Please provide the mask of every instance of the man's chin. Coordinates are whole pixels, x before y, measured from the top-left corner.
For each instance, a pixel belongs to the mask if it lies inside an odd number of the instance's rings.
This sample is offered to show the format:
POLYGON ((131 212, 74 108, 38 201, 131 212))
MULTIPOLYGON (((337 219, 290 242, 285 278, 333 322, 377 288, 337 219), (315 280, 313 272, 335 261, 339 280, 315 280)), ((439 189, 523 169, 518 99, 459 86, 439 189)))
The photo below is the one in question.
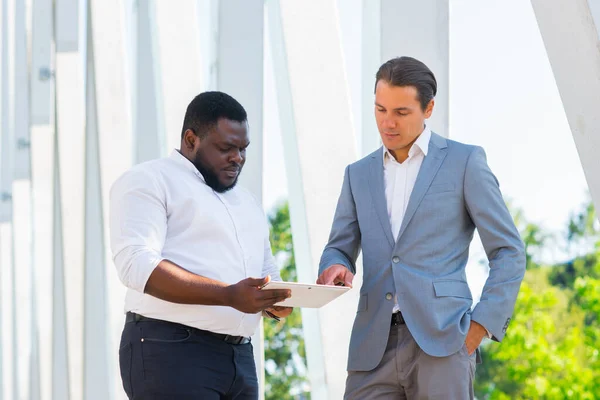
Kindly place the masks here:
POLYGON ((236 178, 232 181, 228 181, 222 182, 224 181, 219 180, 217 184, 213 186, 211 186, 213 190, 214 190, 219 193, 224 193, 232 189, 236 186, 238 179, 239 178, 236 178))

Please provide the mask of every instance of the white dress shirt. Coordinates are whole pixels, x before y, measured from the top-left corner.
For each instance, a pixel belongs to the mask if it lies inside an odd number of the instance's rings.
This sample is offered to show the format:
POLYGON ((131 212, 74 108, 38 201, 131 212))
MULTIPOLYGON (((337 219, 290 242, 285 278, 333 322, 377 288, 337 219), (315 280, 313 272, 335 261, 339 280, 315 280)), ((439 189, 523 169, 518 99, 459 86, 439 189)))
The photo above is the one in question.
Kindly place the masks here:
MULTIPOLYGON (((424 130, 420 135, 410 149, 408 153, 408 158, 402 163, 398 162, 385 146, 383 147, 384 155, 383 159, 384 165, 384 177, 385 191, 388 215, 390 222, 393 236, 396 241, 397 239, 408 203, 424 158, 427 155, 431 132, 426 126, 424 130)), ((399 307, 396 296, 395 304, 393 312, 399 311, 399 307)))
POLYGON ((224 193, 217 193, 206 184, 202 175, 189 160, 174 149, 170 157, 147 162, 134 166, 114 183, 110 195, 110 238, 113 257, 120 279, 128 289, 125 301, 125 311, 131 311, 152 318, 175 322, 213 332, 239 336, 251 336, 257 328, 261 314, 245 314, 231 307, 178 304, 165 301, 144 293, 144 289, 152 272, 162 259, 166 259, 195 274, 232 284, 249 277, 260 278, 271 274, 272 280, 281 280, 270 249, 268 224, 261 207, 250 193, 239 185, 224 193))

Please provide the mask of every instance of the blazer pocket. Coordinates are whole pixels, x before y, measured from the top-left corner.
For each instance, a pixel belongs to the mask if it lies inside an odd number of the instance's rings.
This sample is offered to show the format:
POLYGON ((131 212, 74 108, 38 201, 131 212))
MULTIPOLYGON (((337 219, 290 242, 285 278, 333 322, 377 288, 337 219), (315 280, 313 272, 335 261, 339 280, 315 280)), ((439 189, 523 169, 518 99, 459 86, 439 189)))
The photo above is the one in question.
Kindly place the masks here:
POLYGON ((363 312, 367 310, 368 303, 367 302, 367 294, 365 293, 360 296, 358 304, 357 313, 359 312, 363 312))
POLYGON ((450 192, 454 192, 455 190, 455 185, 452 183, 442 183, 444 184, 439 184, 431 185, 425 195, 425 196, 433 194, 443 193, 450 192))
POLYGON ((439 281, 434 281, 433 284, 436 297, 456 297, 470 299, 472 300, 472 296, 468 285, 465 281, 455 280, 441 280, 439 281))

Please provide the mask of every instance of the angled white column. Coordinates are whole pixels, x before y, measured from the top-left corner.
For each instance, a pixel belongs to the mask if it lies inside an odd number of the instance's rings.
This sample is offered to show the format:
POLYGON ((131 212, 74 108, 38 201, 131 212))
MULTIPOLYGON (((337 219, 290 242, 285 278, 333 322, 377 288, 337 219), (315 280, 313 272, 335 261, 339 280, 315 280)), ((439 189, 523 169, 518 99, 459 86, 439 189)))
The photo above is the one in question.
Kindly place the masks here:
POLYGON ((531 0, 536 17, 556 82, 592 197, 596 209, 600 209, 600 167, 598 163, 598 153, 600 149, 600 89, 600 46, 600 0, 573 0, 568 2, 553 0, 542 1, 531 0))
POLYGON ((33 237, 33 255, 31 291, 31 351, 29 371, 28 399, 50 399, 51 391, 52 361, 52 302, 48 301, 52 296, 53 229, 54 185, 54 101, 54 80, 52 52, 53 24, 53 3, 49 0, 33 0, 32 5, 31 84, 31 121, 35 126, 31 132, 33 221, 34 232, 33 237))
POLYGON ((26 14, 25 2, 19 0, 15 0, 14 29, 14 93, 13 97, 14 101, 14 132, 15 140, 14 175, 15 180, 25 179, 30 180, 31 176, 30 144, 29 117, 29 79, 27 49, 26 14))
POLYGON ((53 241, 54 239, 52 286, 53 291, 52 296, 52 382, 51 387, 52 399, 63 399, 68 400, 70 396, 69 383, 68 354, 67 321, 65 291, 65 281, 63 247, 63 232, 60 185, 58 158, 58 153, 56 150, 54 160, 55 163, 54 168, 55 173, 54 180, 54 196, 53 241))
POLYGON ((9 80, 8 67, 9 63, 8 38, 8 11, 7 0, 3 0, 1 4, 0 25, 0 399, 8 398, 9 390, 8 370, 5 366, 13 367, 9 361, 5 359, 5 348, 9 342, 8 327, 9 318, 4 317, 9 313, 8 303, 15 300, 7 298, 7 294, 12 292, 2 290, 7 287, 8 273, 13 268, 12 251, 12 169, 11 160, 9 154, 11 147, 9 128, 9 80))
POLYGON ((51 123, 51 106, 53 97, 52 90, 52 51, 50 44, 53 34, 52 20, 53 8, 52 0, 32 0, 32 24, 33 38, 31 46, 31 93, 34 94, 31 98, 31 118, 33 124, 42 125, 46 125, 51 123))
POLYGON ((180 147, 182 125, 187 106, 195 96, 206 89, 200 46, 200 30, 207 30, 211 26, 198 22, 197 0, 181 0, 174 2, 154 1, 155 17, 157 29, 156 33, 157 52, 156 63, 160 63, 161 72, 158 77, 160 83, 159 88, 162 94, 162 110, 164 117, 164 132, 166 137, 163 151, 168 154, 174 149, 180 147), (179 21, 175 25, 172 21, 179 21))
POLYGON ((21 179, 13 183, 13 222, 14 261, 11 286, 13 295, 12 320, 12 345, 15 350, 13 354, 13 391, 16 399, 21 394, 29 393, 27 389, 29 380, 28 374, 29 368, 29 356, 32 342, 31 317, 33 265, 33 219, 32 184, 31 180, 21 179))
POLYGON ((12 363, 12 353, 17 350, 11 347, 9 332, 10 321, 10 307, 14 301, 13 294, 10 285, 10 272, 12 268, 13 262, 12 232, 11 231, 12 223, 6 222, 0 222, 0 400, 16 398, 14 392, 14 387, 11 383, 11 376, 15 374, 12 363))
MULTIPOLYGON (((109 349, 107 308, 106 303, 105 246, 102 212, 101 177, 99 156, 97 108, 95 88, 95 81, 93 62, 88 62, 86 105, 85 191, 84 248, 85 260, 84 283, 84 350, 83 393, 85 399, 93 399, 110 398, 108 353, 109 349)), ((88 39, 88 60, 93 59, 93 47, 88 39)))
POLYGON ((199 46, 202 64, 202 75, 204 90, 216 90, 218 85, 217 80, 219 44, 219 26, 220 0, 196 0, 197 4, 197 20, 199 28, 199 46))
POLYGON ((241 103, 248 113, 249 133, 251 144, 247 152, 247 160, 242 174, 240 178, 241 183, 252 190, 258 199, 262 201, 262 144, 263 114, 263 30, 264 2, 260 0, 232 0, 225 2, 220 2, 220 8, 218 24, 218 42, 217 55, 218 59, 217 78, 217 89, 232 96, 241 103))
POLYGON ((0 164, 3 168, 0 168, 0 223, 12 221, 12 182, 13 176, 12 155, 13 143, 10 122, 11 118, 10 113, 10 107, 11 97, 9 71, 10 64, 9 39, 9 23, 8 0, 2 0, 1 4, 0 27, 0 130, 0 164))
POLYGON ((34 228, 33 243, 33 261, 31 289, 31 336, 31 354, 29 370, 30 377, 28 397, 32 399, 49 398, 51 391, 51 372, 52 302, 48 300, 52 298, 52 265, 54 245, 53 240, 54 174, 54 128, 46 125, 37 125, 32 130, 32 172, 33 224, 34 228))
POLYGON ((366 156, 382 145, 377 128, 374 113, 374 98, 375 76, 378 69, 382 63, 381 48, 381 0, 362 0, 362 40, 361 45, 362 55, 361 59, 362 65, 360 85, 361 87, 361 124, 360 135, 361 139, 360 156, 366 156))
POLYGON ((25 2, 14 0, 14 32, 13 75, 14 87, 13 94, 14 106, 13 113, 14 143, 11 147, 14 151, 13 163, 14 171, 14 181, 12 186, 13 212, 12 238, 14 251, 11 278, 12 308, 12 385, 12 398, 20 399, 21 388, 27 384, 27 370, 21 368, 27 366, 31 340, 31 321, 30 316, 33 249, 32 198, 30 128, 30 89, 35 90, 36 86, 30 81, 27 39, 33 35, 26 27, 27 18, 25 2))
POLYGON ((52 273, 53 241, 52 237, 54 185, 53 173, 54 163, 54 120, 53 93, 54 85, 52 60, 53 14, 52 0, 33 0, 32 5, 32 23, 30 99, 31 121, 34 126, 31 132, 33 243, 33 260, 30 277, 31 309, 31 351, 27 370, 29 381, 26 390, 28 399, 48 399, 51 392, 51 347, 52 305, 48 300, 52 295, 52 273))
POLYGON ((125 289, 118 278, 108 243, 108 197, 110 188, 114 181, 132 165, 134 152, 131 128, 131 87, 126 71, 127 64, 124 25, 124 11, 120 0, 91 0, 88 15, 88 50, 86 100, 86 153, 85 258, 84 367, 84 399, 110 399, 123 391, 118 370, 118 344, 124 321, 123 309, 125 289))
POLYGON ((55 40, 56 52, 76 52, 79 48, 79 12, 80 0, 55 0, 54 14, 55 16, 55 40))
MULTIPOLYGON (((363 101, 361 82, 362 82, 363 56, 362 58, 363 48, 365 44, 362 39, 363 35, 363 2, 366 0, 336 0, 336 7, 339 20, 339 28, 343 52, 344 66, 346 73, 346 79, 351 107, 350 113, 355 131, 356 147, 361 154, 362 140, 361 134, 363 101)), ((373 3, 378 3, 379 0, 374 0, 373 3)))
POLYGON ((135 86, 133 103, 134 107, 133 113, 134 163, 144 162, 165 155, 164 124, 161 87, 161 61, 157 39, 157 31, 155 1, 151 0, 137 2, 137 25, 135 67, 131 81, 135 86))
MULTIPOLYGON (((429 127, 438 134, 448 137, 449 133, 449 104, 449 0, 421 0, 417 2, 390 0, 381 0, 381 59, 382 63, 392 58, 402 56, 411 56, 425 63, 432 71, 436 77, 438 88, 435 100, 435 109, 432 116, 428 122, 429 127)), ((373 70, 373 76, 378 71, 373 70)), ((375 129, 374 134, 378 134, 375 129)))
MULTIPOLYGON (((78 399, 83 397, 82 387, 83 355, 83 310, 84 232, 84 198, 85 150, 83 64, 82 55, 77 42, 69 41, 64 51, 57 52, 55 56, 56 68, 56 128, 55 203, 54 265, 53 282, 55 296, 53 300, 53 398, 78 399)), ((57 4, 57 16, 68 11, 59 12, 58 8, 69 6, 64 1, 57 4)))
MULTIPOLYGON (((263 40, 264 2, 260 0, 232 0, 225 2, 219 2, 218 37, 216 52, 218 61, 216 71, 217 90, 227 93, 240 102, 247 112, 248 116, 250 145, 247 151, 247 159, 239 182, 250 190, 259 202, 262 203, 263 155, 263 40)), ((255 360, 261 388, 264 388, 264 351, 263 328, 262 323, 253 338, 255 360)))
POLYGON ((73 0, 60 0, 55 3, 55 41, 56 45, 55 68, 56 85, 55 96, 56 118, 54 212, 54 257, 52 282, 53 286, 52 385, 52 398, 82 398, 83 328, 84 214, 84 193, 85 153, 83 63, 82 55, 79 44, 78 2, 73 0))
MULTIPOLYGON (((337 18, 334 0, 296 3, 268 1, 268 14, 274 67, 290 197, 290 210, 299 280, 303 282, 315 282, 319 258, 326 243, 343 178, 344 168, 356 159, 356 149, 337 18)), ((302 309, 312 399, 341 398, 344 388, 346 364, 350 330, 356 307, 356 296, 350 294, 319 311, 302 309), (327 357, 333 353, 337 357, 327 357)))
POLYGON ((30 277, 31 325, 31 353, 28 371, 29 375, 28 398, 33 399, 49 399, 51 394, 52 354, 52 301, 53 292, 52 279, 52 262, 54 254, 53 228, 54 210, 54 130, 52 126, 44 125, 37 125, 32 128, 32 188, 33 260, 30 277))

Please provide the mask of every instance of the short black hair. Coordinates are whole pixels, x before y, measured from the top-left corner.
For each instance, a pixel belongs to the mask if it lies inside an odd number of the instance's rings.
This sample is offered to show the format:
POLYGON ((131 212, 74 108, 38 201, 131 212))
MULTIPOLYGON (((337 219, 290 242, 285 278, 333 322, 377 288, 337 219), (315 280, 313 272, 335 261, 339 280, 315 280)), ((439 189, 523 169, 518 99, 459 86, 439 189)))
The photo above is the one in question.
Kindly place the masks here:
POLYGON ((436 96, 437 90, 437 82, 433 73, 424 63, 411 57, 404 56, 391 59, 383 64, 377 72, 376 76, 375 89, 380 79, 392 86, 398 86, 403 87, 408 86, 412 86, 416 88, 418 97, 423 112, 431 100, 436 96))
POLYGON ((241 104, 231 96, 225 93, 217 91, 207 91, 196 96, 190 103, 187 108, 183 124, 181 136, 183 138, 186 130, 191 129, 195 134, 201 138, 205 137, 217 124, 219 119, 223 118, 241 123, 247 121, 247 113, 241 104))

